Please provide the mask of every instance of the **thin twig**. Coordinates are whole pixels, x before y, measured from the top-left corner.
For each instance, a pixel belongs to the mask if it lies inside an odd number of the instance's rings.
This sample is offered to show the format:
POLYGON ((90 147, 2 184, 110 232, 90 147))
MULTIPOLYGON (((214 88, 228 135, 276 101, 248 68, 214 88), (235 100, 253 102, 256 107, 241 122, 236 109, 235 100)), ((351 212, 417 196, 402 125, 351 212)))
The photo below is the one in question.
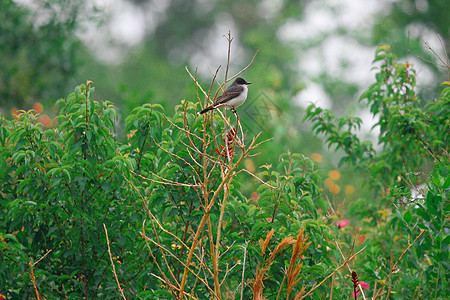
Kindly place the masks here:
MULTIPOLYGON (((221 234, 221 230, 223 219, 225 209, 226 201, 229 195, 229 183, 225 185, 223 189, 224 191, 223 199, 221 204, 220 205, 220 213, 216 236, 215 255, 214 254, 215 261, 213 262, 215 265, 215 269, 219 270, 218 269, 219 255, 219 250, 221 234)), ((218 273, 214 281, 216 281, 216 279, 218 284, 218 282, 218 273)), ((220 290, 220 285, 219 283, 218 289, 220 290)), ((224 279, 226 276, 225 274, 224 279)))
MULTIPOLYGON (((432 48, 429 44, 429 43, 425 41, 421 36, 420 38, 424 43, 429 50, 442 62, 443 66, 440 67, 450 68, 450 64, 449 64, 445 49, 444 48, 444 52, 446 56, 447 62, 442 59, 436 52, 436 51, 432 49, 432 48)), ((439 38, 441 37, 438 34, 439 38)))
POLYGON ((186 65, 185 69, 188 73, 189 75, 193 80, 198 88, 200 88, 200 89, 205 96, 206 97, 208 98, 208 95, 203 89, 196 79, 190 72, 187 66, 186 65))
POLYGON ((331 287, 330 298, 328 299, 332 300, 333 298, 333 293, 334 289, 335 281, 336 274, 333 274, 332 278, 332 282, 331 287))
MULTIPOLYGON (((210 96, 211 96, 212 89, 215 81, 216 82, 217 82, 217 78, 216 80, 219 71, 221 67, 220 64, 219 67, 215 70, 217 71, 213 74, 213 78, 210 85, 208 92, 208 99, 211 100, 210 96)), ((226 83, 225 81, 223 84, 219 84, 219 88, 216 92, 213 99, 212 98, 212 102, 214 102, 218 95, 218 94, 221 90, 224 91, 224 87, 226 83)))
POLYGON ((221 287, 224 283, 229 273, 236 267, 237 267, 238 263, 236 263, 230 268, 228 268, 228 264, 227 263, 227 267, 225 271, 224 278, 223 276, 221 283, 220 281, 220 285, 221 287))
POLYGON ((143 179, 148 180, 155 183, 166 185, 183 186, 188 187, 199 188, 202 186, 198 184, 187 184, 170 180, 162 177, 151 171, 148 171, 148 172, 164 181, 160 181, 152 179, 137 173, 131 170, 130 171, 131 173, 143 179))
POLYGON ((164 247, 158 242, 155 241, 147 236, 143 233, 140 234, 147 240, 151 242, 160 248, 160 249, 165 251, 166 252, 173 258, 178 262, 184 266, 182 267, 188 268, 191 273, 192 274, 205 285, 212 294, 214 294, 214 291, 210 288, 209 288, 208 284, 204 279, 200 277, 191 269, 187 266, 175 255, 168 249, 164 247))
POLYGON ((241 300, 243 299, 244 282, 245 269, 246 263, 246 258, 248 243, 247 243, 243 246, 244 250, 244 254, 243 267, 241 281, 241 300))
POLYGON ((419 234, 412 243, 409 244, 407 248, 403 251, 401 255, 395 264, 391 267, 391 271, 393 272, 397 270, 398 261, 399 263, 403 258, 404 256, 407 252, 413 245, 413 243, 417 241, 423 234, 423 233, 427 231, 423 229, 420 229, 420 233, 419 234))
MULTIPOLYGON (((167 282, 164 279, 157 275, 153 273, 149 274, 151 275, 165 283, 167 282)), ((190 298, 193 299, 197 300, 199 299, 190 294, 185 292, 184 294, 190 298)), ((174 285, 174 289, 178 290, 179 292, 179 288, 175 286, 174 285)))
MULTIPOLYGON (((358 282, 358 286, 360 291, 362 295, 364 300, 366 300, 365 294, 364 293, 360 282, 358 282)), ((338 242, 333 243, 335 244, 338 249, 340 253, 342 258, 345 259, 345 257, 338 243, 338 242)), ((347 262, 351 260, 347 260, 345 263, 350 273, 351 274, 352 274, 352 270, 347 262)))
MULTIPOLYGON (((186 265, 190 264, 194 250, 196 246, 202 230, 209 216, 209 214, 216 200, 223 188, 227 181, 231 179, 234 175, 234 171, 241 162, 245 156, 244 157, 244 152, 236 163, 230 168, 215 191, 208 205, 205 209, 205 212, 199 224, 196 232, 187 258, 186 265)), ((180 291, 179 299, 183 299, 184 288, 186 284, 188 270, 185 268, 181 284, 180 291)))
POLYGON ((50 250, 49 250, 37 261, 32 264, 33 266, 33 267, 47 256, 52 250, 51 248, 50 250))
POLYGON ((203 139, 197 135, 189 131, 184 128, 181 127, 176 124, 170 119, 167 116, 163 115, 162 115, 165 119, 167 121, 173 126, 182 131, 186 134, 186 135, 194 137, 199 140, 202 141, 203 139))
POLYGON ((248 65, 235 75, 228 80, 230 81, 234 79, 244 72, 247 69, 252 65, 259 51, 257 50, 254 55, 251 61, 248 65))
POLYGON ((237 174, 242 173, 240 172, 245 172, 252 176, 263 184, 273 189, 278 189, 278 188, 269 184, 260 178, 259 177, 248 170, 246 169, 242 169, 238 171, 237 174))
POLYGON ((229 69, 230 60, 231 46, 233 38, 231 38, 231 31, 228 32, 228 36, 229 37, 225 36, 228 42, 228 48, 227 61, 227 65, 225 75, 225 82, 227 82, 228 73, 229 69))
MULTIPOLYGON (((146 239, 144 239, 146 246, 157 268, 164 278, 164 282, 168 285, 171 292, 171 293, 175 294, 176 292, 175 293, 176 286, 168 279, 166 274, 162 270, 160 263, 159 263, 146 239)), ((143 227, 142 231, 145 236, 145 223, 146 221, 144 219, 143 223, 142 227, 143 227)), ((175 278, 174 282, 178 284, 178 283, 175 278)))
POLYGON ((107 243, 108 251, 112 267, 112 270, 122 298, 126 300, 127 299, 124 294, 123 290, 121 286, 115 269, 115 266, 111 252, 110 245, 110 243, 106 226, 103 222, 103 226, 105 231, 107 243))
MULTIPOLYGON (((30 269, 30 274, 33 286, 34 287, 37 299, 39 300, 41 299, 38 288, 36 282, 36 280, 34 272, 34 266, 37 264, 47 256, 52 250, 53 249, 51 249, 47 251, 40 259, 33 263, 31 262, 29 263, 30 269)), ((45 299, 45 296, 44 297, 45 299)))

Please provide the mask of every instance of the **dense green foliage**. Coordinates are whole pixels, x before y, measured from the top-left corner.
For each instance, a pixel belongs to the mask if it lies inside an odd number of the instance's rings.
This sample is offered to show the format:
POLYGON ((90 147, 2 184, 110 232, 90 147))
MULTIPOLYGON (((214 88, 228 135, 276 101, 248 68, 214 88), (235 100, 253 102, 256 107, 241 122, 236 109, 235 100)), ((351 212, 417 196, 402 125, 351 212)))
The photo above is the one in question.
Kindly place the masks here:
POLYGON ((122 289, 127 298, 174 299, 180 287, 196 299, 209 299, 215 294, 240 299, 242 293, 244 300, 263 295, 269 299, 301 297, 309 294, 314 299, 332 298, 348 299, 355 290, 349 276, 349 267, 370 287, 364 290, 366 295, 395 299, 429 298, 442 299, 449 293, 449 161, 449 115, 450 87, 444 85, 440 98, 424 106, 415 94, 415 75, 411 65, 397 62, 387 46, 378 48, 375 60, 382 62, 375 82, 360 98, 379 119, 380 135, 377 144, 361 141, 355 132, 362 120, 350 117, 337 118, 329 111, 312 106, 307 113, 316 131, 324 134, 328 143, 345 151, 342 163, 350 164, 367 179, 370 198, 360 198, 349 205, 348 215, 359 216, 360 226, 336 225, 335 201, 329 201, 316 163, 302 154, 286 153, 279 157, 277 164, 261 166, 252 196, 247 197, 242 191, 250 180, 242 165, 249 156, 258 152, 260 139, 238 133, 230 138, 232 130, 218 113, 201 117, 196 114, 200 107, 198 102, 182 101, 170 117, 161 106, 148 104, 135 108, 125 120, 125 125, 118 123, 115 108, 111 103, 94 101, 91 83, 77 87, 67 98, 58 101, 59 111, 54 128, 45 129, 34 111, 24 111, 14 120, 0 119, 0 169, 0 293, 11 299, 44 296, 49 299, 118 298, 122 289), (115 134, 123 125, 128 138, 122 143, 115 134), (359 251, 357 257, 346 265, 347 258, 359 251), (229 147, 230 155, 220 149, 229 147))
POLYGON ((425 105, 415 94, 415 71, 409 63, 398 63, 388 46, 380 46, 377 51, 374 62, 382 62, 376 77, 376 81, 361 97, 361 101, 367 103, 372 114, 379 119, 375 126, 380 128, 378 144, 368 141, 362 141, 355 133, 362 121, 358 118, 348 117, 336 117, 329 111, 310 105, 306 118, 313 121, 315 132, 325 133, 327 145, 343 149, 345 154, 341 161, 355 167, 370 183, 376 197, 369 199, 361 198, 350 206, 349 215, 358 215, 363 222, 361 233, 369 240, 367 252, 358 264, 361 269, 372 282, 377 280, 380 285, 388 285, 394 299, 414 299, 423 297, 443 300, 450 291, 446 282, 450 280, 449 269, 449 214, 450 168, 449 162, 450 128, 450 88, 446 82, 439 98, 425 105))
MULTIPOLYGON (((222 298, 248 299, 260 297, 289 299, 310 293, 312 299, 348 299, 356 289, 350 279, 350 267, 369 287, 362 290, 373 299, 445 299, 449 291, 449 153, 450 85, 439 79, 418 94, 413 65, 399 62, 394 55, 422 57, 436 64, 427 65, 438 79, 447 76, 438 66, 447 63, 426 49, 423 42, 439 32, 444 50, 448 48, 449 25, 445 1, 393 1, 371 28, 346 29, 340 26, 296 42, 283 43, 278 33, 288 23, 302 22, 311 1, 278 1, 278 6, 266 5, 271 1, 218 1, 206 6, 204 1, 170 1, 167 11, 138 48, 124 50, 130 52, 120 65, 104 65, 96 61, 76 37, 76 31, 100 12, 84 1, 44 0, 23 2, 7 0, 0 2, 0 112, 8 112, 11 107, 29 107, 38 102, 46 103, 46 113, 57 114, 49 121, 39 104, 33 110, 0 116, 0 299, 45 298, 49 299, 118 298, 122 289, 126 298, 172 299, 185 278, 184 291, 202 300, 220 294, 222 298), (238 49, 239 57, 232 56, 231 71, 246 62, 258 48, 257 60, 244 74, 253 84, 247 102, 238 110, 245 136, 230 137, 230 127, 215 111, 212 118, 198 117, 199 99, 184 69, 194 55, 207 55, 215 36, 227 33, 217 26, 226 22, 238 28, 232 50, 238 49), (336 117, 346 113, 359 89, 355 83, 345 82, 340 75, 320 71, 315 78, 303 78, 294 67, 301 55, 317 48, 329 37, 349 35, 366 45, 393 43, 393 50, 386 46, 378 47, 375 59, 378 70, 374 83, 362 94, 358 107, 368 107, 380 132, 376 141, 363 141, 358 131, 363 121, 355 117, 336 117), (301 80, 319 81, 335 105, 333 111, 311 106, 306 113, 306 122, 300 124, 301 109, 292 105, 292 98, 308 84, 301 80), (306 156, 321 149, 321 140, 311 138, 313 130, 337 153, 330 158, 339 160, 351 188, 348 193, 322 175, 327 167, 306 156), (77 87, 73 93, 53 106, 55 99, 68 93, 79 74, 95 81, 102 99, 112 98, 120 110, 107 101, 97 101, 91 83, 77 87), (261 129, 257 142, 273 139, 255 147, 248 147, 261 129), (228 146, 235 151, 229 160, 222 149, 228 146), (356 258, 345 265, 346 259, 360 250, 356 258)), ((130 0, 137 7, 146 10, 150 1, 130 0)), ((320 9, 338 12, 342 7, 336 2, 320 9)), ((227 61, 218 59, 211 68, 227 61)), ((346 54, 342 66, 350 62, 346 54)))
MULTIPOLYGON (((115 110, 108 102, 100 104, 90 100, 91 91, 80 87, 65 100, 60 100, 60 114, 57 118, 58 126, 52 129, 45 130, 42 124, 36 122, 36 115, 31 111, 21 113, 17 120, 10 121, 2 120, 2 156, 1 161, 3 172, 1 177, 2 197, 2 229, 9 234, 4 236, 9 242, 2 247, 2 284, 9 289, 7 296, 20 295, 26 298, 35 294, 29 278, 28 265, 30 260, 41 256, 48 250, 53 250, 36 272, 36 283, 47 291, 46 296, 50 298, 62 298, 67 294, 74 298, 110 295, 112 286, 104 278, 106 271, 109 267, 104 240, 103 223, 113 232, 114 250, 125 260, 131 254, 139 256, 139 251, 131 252, 124 246, 134 242, 138 235, 133 225, 142 218, 135 208, 135 200, 124 177, 129 176, 129 170, 133 168, 134 161, 121 155, 118 143, 113 137, 115 110)), ((139 272, 137 267, 132 273, 139 272)))
MULTIPOLYGON (((160 229, 144 225, 165 249, 173 249, 173 254, 183 261, 187 250, 180 243, 189 243, 190 237, 199 225, 204 207, 193 171, 201 172, 202 167, 188 168, 193 163, 185 146, 189 142, 182 128, 186 116, 192 135, 202 135, 203 118, 195 118, 196 105, 187 102, 179 107, 172 118, 163 115, 159 105, 147 105, 137 108, 127 119, 128 142, 122 145, 114 137, 116 114, 110 102, 97 103, 91 99, 93 87, 81 85, 67 99, 59 101, 60 113, 57 117, 58 126, 47 130, 38 122, 34 111, 22 112, 15 121, 2 120, 1 141, 2 188, 1 211, 2 258, 0 268, 2 291, 8 297, 32 297, 35 293, 34 280, 40 291, 47 298, 71 298, 89 297, 117 298, 116 285, 110 269, 106 240, 103 224, 108 228, 111 245, 121 282, 126 294, 131 297, 138 295, 152 299, 160 295, 167 295, 161 289, 168 288, 150 274, 157 272, 156 263, 172 270, 177 281, 181 276, 183 267, 173 256, 168 260, 155 249, 148 251, 139 236, 147 213, 156 216, 149 224, 160 223, 168 231, 152 232, 160 229), (31 264, 51 250, 33 270, 35 279, 30 279, 31 264), (180 240, 174 240, 173 235, 179 236, 180 240), (183 185, 171 185, 180 181, 183 185)), ((277 240, 298 231, 303 225, 315 240, 308 251, 311 262, 309 272, 326 271, 325 264, 311 263, 326 260, 329 269, 333 265, 322 249, 329 243, 320 237, 332 235, 315 209, 320 193, 314 163, 300 155, 289 154, 282 157, 282 163, 275 170, 268 166, 261 176, 278 189, 261 186, 258 190, 260 200, 248 202, 239 192, 239 181, 227 186, 230 199, 222 222, 223 232, 220 247, 224 253, 220 261, 220 269, 224 270, 233 264, 238 267, 228 274, 226 289, 233 290, 240 281, 241 264, 236 261, 241 258, 246 244, 247 262, 245 276, 248 283, 255 273, 256 266, 260 263, 258 241, 265 236, 270 228, 277 227, 277 240)), ((281 259, 272 279, 266 282, 266 286, 275 288, 282 278, 281 259)), ((201 285, 194 288, 195 278, 189 275, 187 287, 194 290, 202 299, 208 292, 201 285)), ((212 188, 220 186, 220 168, 210 167, 212 188)), ((210 213, 212 224, 218 224, 220 207, 215 203, 210 213)), ((206 149, 212 157, 218 155, 216 149, 206 149)), ((251 293, 250 287, 245 286, 245 294, 251 293)))

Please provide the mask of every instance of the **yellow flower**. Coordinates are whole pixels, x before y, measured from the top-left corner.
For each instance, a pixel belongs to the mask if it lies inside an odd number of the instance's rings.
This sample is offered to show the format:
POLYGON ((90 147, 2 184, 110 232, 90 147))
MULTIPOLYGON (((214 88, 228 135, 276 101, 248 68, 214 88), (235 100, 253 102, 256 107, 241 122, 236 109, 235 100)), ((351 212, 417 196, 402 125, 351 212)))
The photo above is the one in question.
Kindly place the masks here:
POLYGON ((337 170, 333 170, 329 172, 328 175, 332 180, 336 180, 340 179, 341 175, 341 173, 337 170))
POLYGON ((354 186, 351 185, 347 185, 345 188, 345 194, 349 195, 354 193, 355 189, 354 186))
POLYGON ((326 178, 324 182, 325 186, 329 188, 330 186, 334 184, 333 180, 330 178, 326 178))
POLYGON ((322 155, 317 153, 313 153, 312 155, 311 153, 311 159, 315 162, 319 163, 323 161, 323 157, 322 155))
POLYGON ((340 186, 336 184, 333 184, 329 186, 329 189, 332 194, 337 194, 339 193, 341 188, 340 187, 340 186))

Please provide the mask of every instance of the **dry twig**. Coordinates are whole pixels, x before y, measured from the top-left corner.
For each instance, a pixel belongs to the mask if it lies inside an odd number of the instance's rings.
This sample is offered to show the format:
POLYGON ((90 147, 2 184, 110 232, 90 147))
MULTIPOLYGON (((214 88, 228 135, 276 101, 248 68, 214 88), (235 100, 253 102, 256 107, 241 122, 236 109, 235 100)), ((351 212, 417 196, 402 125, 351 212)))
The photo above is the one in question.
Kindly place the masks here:
POLYGON ((38 288, 36 282, 36 280, 34 272, 34 266, 37 264, 47 256, 52 250, 52 249, 48 250, 47 251, 40 259, 35 262, 31 262, 31 260, 29 264, 30 268, 30 274, 34 289, 35 289, 36 296, 38 300, 40 300, 41 299, 38 288))
POLYGON ((110 259, 112 267, 112 269, 117 285, 121 295, 123 299, 127 299, 124 294, 123 290, 121 286, 115 269, 115 265, 113 259, 112 253, 111 253, 109 237, 108 236, 108 232, 105 224, 103 222, 103 225, 105 232, 107 242, 107 246, 110 259))

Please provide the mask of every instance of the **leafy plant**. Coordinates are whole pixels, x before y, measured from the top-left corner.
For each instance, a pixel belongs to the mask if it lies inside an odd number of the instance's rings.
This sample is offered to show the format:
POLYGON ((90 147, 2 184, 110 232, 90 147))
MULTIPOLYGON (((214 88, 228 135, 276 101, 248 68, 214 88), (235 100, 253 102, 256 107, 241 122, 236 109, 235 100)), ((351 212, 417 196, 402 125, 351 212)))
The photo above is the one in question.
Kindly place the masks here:
POLYGON ((135 108, 125 120, 126 139, 122 141, 117 137, 118 124, 116 111, 111 102, 94 102, 92 82, 79 86, 66 98, 58 101, 60 111, 52 129, 45 129, 34 111, 21 111, 14 121, 0 117, 0 166, 4 172, 0 173, 0 270, 1 294, 9 298, 60 298, 225 299, 257 299, 390 298, 394 299, 428 297, 439 299, 448 293, 448 194, 450 186, 448 144, 449 87, 444 87, 439 99, 423 106, 414 94, 415 78, 410 65, 397 63, 387 47, 383 46, 376 52, 376 61, 382 62, 375 82, 361 97, 379 119, 381 147, 358 138, 355 131, 362 121, 351 117, 336 118, 330 111, 311 106, 305 118, 314 122, 315 132, 325 134, 327 143, 344 151, 342 162, 353 166, 366 177, 373 197, 369 200, 361 198, 350 204, 348 213, 360 217, 359 238, 355 241, 357 228, 336 214, 333 201, 328 200, 317 164, 302 154, 288 152, 281 155, 277 164, 261 166, 258 173, 247 169, 244 160, 255 154, 261 143, 259 133, 252 137, 243 131, 238 113, 230 114, 220 109, 200 117, 196 113, 223 89, 204 88, 190 72, 197 92, 196 101, 182 100, 170 117, 159 104, 148 104, 135 108), (245 183, 254 180, 256 188, 249 198, 240 191, 245 183))
POLYGON ((313 121, 315 133, 324 133, 328 145, 344 151, 341 162, 354 166, 364 176, 374 189, 374 199, 361 199, 351 206, 349 214, 359 214, 360 218, 375 225, 374 229, 368 231, 368 249, 366 258, 356 264, 364 270, 371 281, 377 281, 379 287, 374 287, 373 298, 376 299, 385 294, 395 299, 416 298, 426 295, 436 299, 449 292, 448 287, 445 283, 448 279, 448 264, 449 220, 445 216, 449 211, 448 199, 449 187, 449 127, 450 87, 446 86, 437 100, 424 105, 417 97, 415 91, 415 72, 411 64, 397 62, 389 46, 381 46, 377 49, 374 62, 381 62, 375 83, 361 96, 361 101, 367 103, 373 116, 378 120, 375 126, 379 127, 378 145, 368 141, 361 141, 355 131, 360 128, 361 119, 351 117, 335 117, 330 111, 313 106, 309 106, 305 119, 313 121))
MULTIPOLYGON (((109 291, 117 289, 114 283, 105 280, 105 271, 110 267, 107 258, 102 223, 115 233, 112 239, 116 253, 120 253, 120 261, 128 260, 131 253, 125 246, 138 237, 131 225, 141 218, 134 208, 133 194, 125 180, 135 163, 120 152, 117 142, 114 138, 114 122, 116 118, 114 107, 109 102, 99 103, 90 99, 93 91, 89 84, 78 87, 67 99, 59 100, 60 114, 57 118, 58 126, 45 131, 33 111, 22 111, 17 120, 9 121, 2 119, 2 163, 4 170, 1 183, 2 189, 1 206, 4 213, 1 218, 5 255, 2 260, 2 281, 8 289, 7 296, 18 295, 29 297, 38 292, 28 278, 28 262, 45 254, 46 258, 34 270, 34 280, 47 297, 70 297, 113 297, 109 291)), ((135 268, 132 273, 138 273, 140 268, 135 268)))

